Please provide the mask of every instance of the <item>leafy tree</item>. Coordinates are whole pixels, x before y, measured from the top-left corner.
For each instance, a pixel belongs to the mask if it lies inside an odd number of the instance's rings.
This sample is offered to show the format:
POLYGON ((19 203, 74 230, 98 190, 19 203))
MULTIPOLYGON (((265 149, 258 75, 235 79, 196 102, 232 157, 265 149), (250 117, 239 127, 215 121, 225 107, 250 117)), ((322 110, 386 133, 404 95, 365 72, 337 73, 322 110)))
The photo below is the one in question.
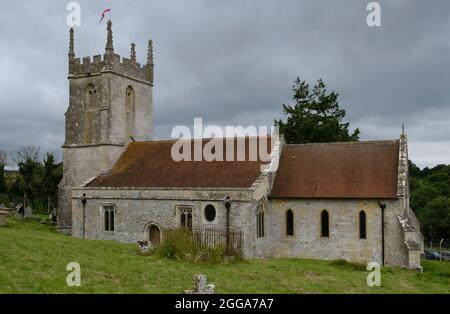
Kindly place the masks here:
POLYGON ((428 236, 431 235, 433 238, 438 239, 444 238, 448 241, 450 238, 450 199, 443 197, 438 197, 428 203, 419 216, 424 234, 428 236))
POLYGON ((349 132, 349 123, 343 123, 342 120, 346 115, 346 111, 340 108, 338 102, 338 94, 333 91, 328 93, 324 83, 320 78, 311 90, 307 83, 297 78, 293 86, 293 99, 295 103, 292 105, 283 105, 283 110, 287 117, 287 121, 275 120, 275 125, 279 127, 280 134, 283 134, 287 143, 309 143, 332 142, 359 141, 360 129, 356 129, 351 135, 349 132))
POLYGON ((411 162, 409 170, 410 176, 411 198, 411 206, 419 218, 424 236, 428 238, 431 235, 433 239, 439 239, 443 238, 450 241, 450 233, 448 217, 450 214, 450 208, 448 204, 450 197, 450 165, 439 165, 433 168, 424 168, 422 171, 411 162))
POLYGON ((427 203, 440 196, 438 188, 437 190, 433 185, 422 182, 417 190, 412 190, 411 197, 411 206, 415 211, 417 213, 427 205, 427 203))

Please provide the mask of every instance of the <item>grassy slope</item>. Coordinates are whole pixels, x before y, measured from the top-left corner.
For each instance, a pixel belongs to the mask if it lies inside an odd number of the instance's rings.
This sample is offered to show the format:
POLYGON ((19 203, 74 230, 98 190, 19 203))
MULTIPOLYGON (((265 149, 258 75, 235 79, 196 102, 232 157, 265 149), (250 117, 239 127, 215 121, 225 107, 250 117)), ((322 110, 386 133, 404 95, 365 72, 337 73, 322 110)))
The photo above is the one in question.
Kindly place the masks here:
POLYGON ((152 256, 138 256, 135 246, 109 242, 82 240, 59 235, 51 227, 40 225, 35 221, 21 223, 10 218, 6 227, 0 227, 0 293, 178 293, 191 288, 192 276, 198 273, 207 274, 209 282, 216 284, 216 293, 450 293, 450 263, 424 262, 424 274, 396 268, 384 268, 382 272, 382 287, 374 288, 367 287, 366 282, 367 271, 349 266, 339 266, 331 262, 325 261, 287 259, 255 260, 234 264, 212 265, 173 261, 152 256), (68 273, 65 269, 67 264, 74 261, 78 262, 82 269, 82 287, 70 288, 66 286, 65 279, 68 273))

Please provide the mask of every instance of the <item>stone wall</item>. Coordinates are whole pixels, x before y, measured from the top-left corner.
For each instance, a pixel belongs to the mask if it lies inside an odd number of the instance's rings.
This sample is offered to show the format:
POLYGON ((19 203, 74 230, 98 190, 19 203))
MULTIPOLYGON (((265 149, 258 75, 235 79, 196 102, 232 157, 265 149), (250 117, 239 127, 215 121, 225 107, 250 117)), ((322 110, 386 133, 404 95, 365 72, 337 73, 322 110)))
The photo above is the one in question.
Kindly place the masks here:
MULTIPOLYGON (((229 195, 232 200, 230 223, 231 230, 242 230, 244 237, 244 256, 249 257, 288 257, 335 260, 340 259, 362 263, 366 263, 371 260, 374 250, 376 250, 376 260, 381 263, 381 212, 377 200, 348 200, 332 199, 328 200, 318 199, 305 200, 297 199, 272 199, 267 201, 267 209, 265 223, 265 238, 256 238, 256 213, 260 200, 254 198, 257 189, 122 189, 74 189, 72 198, 73 216, 73 236, 82 237, 82 214, 81 195, 86 192, 88 200, 86 208, 86 237, 92 239, 116 240, 123 242, 135 242, 139 240, 148 240, 148 227, 153 224, 161 228, 177 228, 180 224, 179 207, 191 207, 193 211, 193 227, 226 227, 226 210, 222 200, 229 195), (104 232, 102 206, 113 205, 116 211, 114 232, 104 232), (320 215, 323 209, 327 209, 330 216, 330 238, 322 238, 320 232, 320 215), (359 239, 359 214, 360 210, 365 210, 367 222, 367 239, 359 239), (294 213, 294 236, 286 236, 286 209, 291 209, 294 213), (216 208, 216 219, 212 222, 206 221, 204 211, 205 207, 210 204, 216 208)), ((385 214, 385 265, 407 266, 408 256, 404 240, 404 236, 397 218, 403 211, 399 200, 385 200, 386 207, 385 214)))
POLYGON ((86 218, 85 231, 86 237, 92 239, 117 240, 123 242, 135 242, 139 240, 148 240, 148 227, 153 224, 161 228, 175 228, 180 226, 180 220, 179 207, 191 207, 193 214, 193 227, 209 227, 226 228, 226 211, 223 200, 227 195, 233 199, 230 214, 230 230, 244 230, 244 225, 248 220, 247 213, 251 212, 253 204, 251 197, 252 191, 227 189, 221 190, 209 189, 194 189, 188 190, 176 189, 75 189, 73 192, 72 204, 73 212, 73 224, 72 235, 76 237, 82 237, 82 223, 83 219, 82 212, 81 196, 85 193, 88 199, 85 211, 86 218), (115 208, 115 232, 104 232, 103 213, 102 208, 112 204, 115 208), (207 205, 213 205, 216 210, 216 219, 209 223, 205 218, 204 210, 207 205))
MULTIPOLYGON (((259 239, 261 248, 266 246, 265 250, 255 250, 255 256, 262 254, 275 257, 296 257, 316 259, 326 259, 330 260, 343 259, 350 261, 364 263, 370 261, 374 250, 376 250, 376 260, 381 263, 381 211, 376 200, 345 200, 335 199, 325 200, 313 199, 309 200, 291 199, 271 199, 266 226, 268 233, 265 239, 259 239), (320 231, 320 214, 325 209, 329 212, 330 222, 330 238, 322 238, 320 231), (365 210, 367 222, 367 239, 359 239, 359 214, 360 210, 365 210), (290 208, 294 213, 294 236, 286 236, 286 212, 290 208)), ((387 206, 385 213, 385 264, 390 265, 407 265, 407 253, 403 238, 403 233, 396 217, 403 212, 399 199, 383 201, 387 206)))

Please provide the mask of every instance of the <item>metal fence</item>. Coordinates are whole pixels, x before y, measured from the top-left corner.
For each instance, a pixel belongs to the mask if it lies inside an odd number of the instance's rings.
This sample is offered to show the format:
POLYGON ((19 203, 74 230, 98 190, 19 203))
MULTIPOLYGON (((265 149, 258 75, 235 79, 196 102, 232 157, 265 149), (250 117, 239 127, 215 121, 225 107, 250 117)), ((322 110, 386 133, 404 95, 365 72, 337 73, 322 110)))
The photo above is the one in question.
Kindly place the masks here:
POLYGON ((185 237, 184 241, 186 241, 196 254, 202 252, 202 253, 211 251, 211 249, 223 249, 224 254, 227 256, 240 256, 243 252, 243 233, 240 231, 231 230, 228 232, 223 228, 196 228, 192 229, 167 229, 163 231, 163 241, 172 240, 181 234, 185 237))

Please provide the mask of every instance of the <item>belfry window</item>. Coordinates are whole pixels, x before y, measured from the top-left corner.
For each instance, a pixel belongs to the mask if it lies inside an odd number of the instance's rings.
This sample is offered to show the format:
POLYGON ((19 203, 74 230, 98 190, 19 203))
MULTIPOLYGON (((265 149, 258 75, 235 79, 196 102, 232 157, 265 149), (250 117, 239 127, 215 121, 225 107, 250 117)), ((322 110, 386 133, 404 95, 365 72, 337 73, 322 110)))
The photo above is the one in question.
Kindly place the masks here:
POLYGON ((328 238, 329 236, 329 215, 328 211, 324 210, 321 213, 321 236, 324 237, 328 238))
POLYGON ((85 93, 85 100, 84 123, 84 131, 83 142, 86 144, 94 144, 97 140, 97 134, 98 130, 95 126, 98 116, 97 99, 97 91, 93 84, 89 84, 86 88, 85 93))
POLYGON ((108 232, 114 232, 115 230, 115 210, 114 206, 103 206, 104 214, 104 230, 108 232))
POLYGON ((96 89, 95 89, 94 85, 90 84, 86 87, 86 93, 85 97, 86 109, 91 109, 95 108, 97 93, 96 89))
POLYGON ((132 87, 128 86, 126 90, 126 118, 125 116, 126 122, 126 129, 127 141, 130 136, 134 136, 135 126, 135 93, 132 87))

